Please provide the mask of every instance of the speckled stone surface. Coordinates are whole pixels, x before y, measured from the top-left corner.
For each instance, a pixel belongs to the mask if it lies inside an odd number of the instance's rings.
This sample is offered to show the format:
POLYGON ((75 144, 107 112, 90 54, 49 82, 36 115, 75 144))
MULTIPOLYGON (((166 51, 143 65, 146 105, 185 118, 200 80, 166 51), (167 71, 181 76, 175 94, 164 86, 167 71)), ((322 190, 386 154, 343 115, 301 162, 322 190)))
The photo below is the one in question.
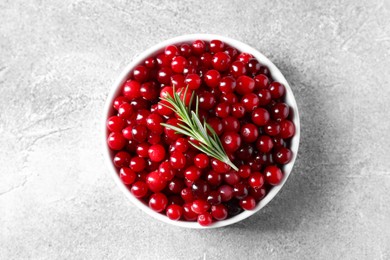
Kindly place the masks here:
POLYGON ((0 8, 0 259, 318 259, 390 259, 390 1, 269 1, 139 1, 13 1, 1 0, 0 8), (245 42, 261 51, 279 67, 291 84, 300 109, 302 130, 300 152, 292 175, 278 196, 262 211, 239 224, 214 230, 189 230, 171 226, 156 221, 132 205, 115 185, 103 160, 100 144, 100 128, 103 105, 111 85, 122 69, 137 53, 163 40, 179 35, 199 32, 225 35, 245 42))

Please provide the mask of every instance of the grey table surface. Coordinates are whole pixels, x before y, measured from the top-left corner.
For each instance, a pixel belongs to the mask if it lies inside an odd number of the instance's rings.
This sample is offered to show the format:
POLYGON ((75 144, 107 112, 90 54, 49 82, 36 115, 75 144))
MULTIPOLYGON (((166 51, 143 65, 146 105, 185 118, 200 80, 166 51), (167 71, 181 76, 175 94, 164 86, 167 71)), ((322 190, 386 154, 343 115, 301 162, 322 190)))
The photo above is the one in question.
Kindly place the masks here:
POLYGON ((0 259, 288 259, 390 259, 390 51, 390 5, 389 1, 209 1, 200 0, 190 1, 81 1, 14 1, 0 0, 0 259), (148 216, 131 204, 114 184, 104 163, 99 141, 102 109, 111 85, 125 65, 142 50, 165 39, 188 33, 215 33, 238 39, 260 50, 278 66, 291 84, 300 109, 302 133, 299 155, 291 177, 276 198, 259 213, 238 224, 214 230, 188 230, 161 223, 148 216))

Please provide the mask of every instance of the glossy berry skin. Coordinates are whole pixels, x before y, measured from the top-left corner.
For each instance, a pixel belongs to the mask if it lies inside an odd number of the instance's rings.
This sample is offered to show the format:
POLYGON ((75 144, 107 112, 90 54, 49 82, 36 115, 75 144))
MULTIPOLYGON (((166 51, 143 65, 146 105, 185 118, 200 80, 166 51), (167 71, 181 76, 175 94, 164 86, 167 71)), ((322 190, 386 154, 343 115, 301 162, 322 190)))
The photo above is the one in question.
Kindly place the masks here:
POLYGON ((141 97, 140 88, 141 86, 139 82, 134 80, 129 80, 125 82, 123 89, 123 94, 127 99, 132 100, 141 97))
POLYGON ((192 202, 194 199, 193 192, 192 194, 192 189, 189 187, 185 188, 183 188, 180 193, 180 194, 182 198, 185 202, 192 202))
POLYGON ((232 105, 232 109, 231 113, 233 117, 238 118, 242 118, 245 114, 245 107, 242 105, 244 104, 236 103, 232 105))
POLYGON ((280 124, 274 121, 269 121, 264 127, 264 132, 270 136, 275 136, 279 135, 279 134, 281 130, 280 124))
POLYGON ((282 120, 284 121, 281 121, 279 125, 280 125, 280 137, 284 139, 287 139, 293 137, 295 133, 295 126, 291 121, 287 120, 282 120))
POLYGON ((181 169, 185 167, 186 163, 186 159, 183 153, 178 152, 174 151, 176 152, 171 153, 170 159, 169 160, 172 167, 172 168, 177 169, 181 169))
POLYGON ((214 88, 218 87, 221 79, 221 77, 220 73, 216 70, 210 70, 208 71, 207 71, 204 77, 204 81, 208 87, 214 88))
POLYGON ((209 158, 206 154, 200 153, 201 154, 197 154, 194 159, 194 165, 200 169, 204 169, 208 167, 209 165, 209 158))
POLYGON ((209 193, 210 192, 210 188, 209 184, 205 181, 201 179, 197 179, 199 180, 194 181, 191 185, 192 192, 194 196, 194 198, 203 199, 205 199, 209 193))
POLYGON ((163 160, 164 159, 166 154, 165 149, 163 146, 159 144, 151 145, 148 151, 148 154, 151 161, 155 162, 159 162, 163 160))
POLYGON ((216 205, 220 204, 222 200, 221 197, 220 193, 217 191, 213 191, 209 193, 207 197, 207 202, 211 205, 216 205))
POLYGON ((254 76, 255 75, 260 71, 261 66, 259 62, 258 63, 257 59, 253 58, 251 59, 250 59, 246 65, 247 70, 249 74, 254 76))
POLYGON ((249 94, 250 93, 254 90, 255 86, 255 81, 251 78, 247 76, 244 75, 237 78, 236 87, 236 92, 241 95, 249 94))
POLYGON ((232 186, 236 184, 240 181, 240 177, 238 173, 235 171, 230 171, 224 174, 224 180, 227 184, 232 185, 232 186))
POLYGON ((238 78, 238 77, 246 74, 247 72, 246 66, 243 62, 239 61, 235 61, 231 64, 230 69, 230 73, 233 77, 238 78))
POLYGON ((244 63, 244 64, 248 64, 249 62, 253 57, 251 54, 247 53, 242 53, 238 55, 237 60, 238 60, 244 63))
POLYGON ((113 132, 119 132, 123 129, 125 125, 124 121, 121 117, 115 116, 109 117, 106 124, 108 129, 113 132))
POLYGON ((244 124, 241 128, 240 134, 244 142, 249 143, 255 142, 258 137, 259 134, 258 127, 253 124, 249 123, 248 124, 244 124))
POLYGON ((211 170, 207 173, 206 178, 207 182, 211 185, 215 186, 219 186, 221 184, 222 180, 222 176, 221 174, 211 170))
POLYGON ((132 136, 133 140, 134 140, 140 143, 144 142, 146 140, 148 133, 148 131, 146 127, 142 125, 137 125, 132 128, 132 136))
POLYGON ((280 164, 286 164, 290 162, 292 158, 292 153, 290 149, 284 147, 280 147, 274 152, 273 157, 274 162, 280 164))
POLYGON ((186 178, 191 181, 194 181, 200 178, 201 174, 201 173, 200 169, 194 166, 191 166, 187 168, 184 173, 185 178, 186 178))
POLYGON ((264 173, 265 179, 267 183, 274 186, 279 184, 283 178, 283 174, 281 170, 277 166, 271 165, 269 166, 268 166, 264 169, 264 173))
POLYGON ((228 212, 225 206, 223 205, 213 205, 211 208, 211 213, 213 218, 217 220, 223 220, 227 218, 228 214, 228 212))
POLYGON ((207 122, 213 129, 217 134, 217 135, 221 135, 222 134, 224 130, 222 121, 218 118, 214 117, 215 118, 209 118, 207 121, 207 122))
POLYGON ((212 224, 212 215, 210 213, 206 212, 200 215, 198 215, 197 220, 198 223, 202 226, 208 226, 212 224))
POLYGON ((201 40, 197 40, 192 43, 192 52, 197 55, 201 55, 206 49, 206 45, 204 41, 201 40))
POLYGON ((248 178, 250 176, 251 172, 251 168, 247 165, 243 165, 239 167, 239 169, 238 173, 241 178, 248 178))
MULTIPOLYGON (((172 193, 176 194, 180 194, 181 192, 185 187, 184 181, 181 179, 176 177, 169 181, 167 186, 169 191, 172 193)), ((164 177, 162 176, 161 176, 162 178, 164 177)))
POLYGON ((124 102, 126 103, 122 103, 118 108, 118 116, 122 118, 123 119, 128 119, 133 115, 134 111, 133 107, 128 103, 124 102))
POLYGON ((185 84, 188 85, 189 89, 195 90, 199 88, 202 82, 200 76, 196 74, 188 74, 185 79, 185 84))
POLYGON ((133 184, 136 179, 137 176, 136 173, 129 168, 125 167, 122 167, 119 172, 119 176, 123 183, 127 185, 129 185, 133 184))
POLYGON ((257 93, 257 94, 259 98, 259 106, 265 106, 269 104, 272 98, 271 95, 270 91, 267 89, 260 89, 257 93))
POLYGON ((275 120, 279 121, 283 120, 287 118, 289 114, 289 107, 287 104, 283 103, 276 103, 271 109, 271 117, 275 120))
POLYGON ((231 200, 233 196, 233 188, 231 186, 227 185, 223 185, 219 187, 218 190, 221 195, 221 198, 223 202, 225 202, 231 200))
POLYGON ((210 204, 203 200, 194 200, 191 206, 192 211, 199 215, 200 214, 202 214, 209 210, 210 206, 210 204))
POLYGON ((190 147, 191 146, 189 142, 188 143, 188 139, 184 138, 178 138, 175 143, 175 150, 182 153, 186 152, 190 147))
POLYGON ((166 187, 167 183, 167 182, 163 180, 157 171, 153 171, 148 174, 146 178, 146 182, 148 186, 149 189, 154 192, 158 192, 162 190, 166 187))
POLYGON ((266 190, 263 186, 262 188, 256 189, 250 188, 249 191, 250 196, 251 196, 257 201, 258 201, 262 200, 265 196, 267 191, 266 190))
POLYGON ((145 66, 141 65, 139 65, 135 67, 133 71, 133 75, 134 79, 141 83, 147 80, 148 78, 148 70, 145 66))
POLYGON ((162 162, 159 167, 159 170, 158 170, 160 178, 165 181, 169 181, 173 179, 175 175, 175 171, 172 169, 171 165, 167 160, 166 162, 162 162))
POLYGON ((240 199, 239 205, 245 210, 253 210, 256 206, 256 200, 251 196, 247 196, 247 197, 242 199, 241 201, 240 199))
POLYGON ((256 147, 259 151, 263 153, 267 153, 270 152, 274 145, 272 138, 267 135, 261 135, 256 141, 256 147))
POLYGON ((176 73, 183 73, 183 72, 185 68, 188 64, 187 60, 183 57, 181 56, 177 56, 173 58, 171 64, 171 69, 176 73))
POLYGON ((233 186, 233 195, 238 199, 242 199, 246 197, 247 197, 248 193, 248 189, 246 185, 247 184, 242 183, 238 183, 233 186))
POLYGON ((264 89, 268 88, 269 84, 270 84, 270 80, 269 79, 266 75, 262 74, 260 74, 254 77, 255 85, 256 89, 264 89))
POLYGON ((141 181, 138 181, 134 183, 131 188, 131 193, 137 198, 143 198, 148 192, 148 186, 145 182, 141 181))
POLYGON ((274 82, 270 84, 269 87, 270 92, 273 99, 277 99, 283 97, 285 93, 285 86, 278 82, 274 82))
POLYGON ((241 136, 235 132, 227 132, 222 136, 221 140, 223 147, 225 150, 226 151, 233 152, 237 150, 240 147, 241 143, 241 136))
POLYGON ((192 52, 191 47, 189 44, 183 43, 185 44, 180 45, 179 51, 180 49, 180 54, 185 57, 189 57, 190 56, 192 52))
POLYGON ((167 197, 162 193, 155 193, 150 196, 149 203, 149 207, 155 211, 157 212, 161 212, 167 207, 168 201, 167 197))
POLYGON ((169 219, 174 220, 179 220, 181 217, 183 213, 183 208, 181 206, 177 205, 169 205, 166 209, 166 215, 167 215, 169 219))
POLYGON ((114 165, 118 168, 124 167, 128 167, 131 159, 131 157, 129 153, 124 151, 119 151, 121 152, 116 153, 113 159, 113 161, 114 165))
POLYGON ((264 179, 263 175, 259 172, 254 172, 249 176, 248 183, 251 187, 255 189, 259 189, 259 188, 263 187, 264 183, 264 179))
POLYGON ((163 121, 162 117, 160 115, 156 114, 153 113, 148 116, 146 120, 146 125, 148 129, 154 133, 156 133, 161 134, 163 131, 163 127, 161 124, 163 121))
POLYGON ((229 68, 231 60, 230 56, 227 53, 223 52, 218 52, 214 54, 212 61, 213 68, 219 71, 225 71, 229 68))
POLYGON ((222 102, 224 103, 220 103, 216 106, 215 111, 216 116, 221 118, 225 118, 229 116, 231 110, 230 105, 226 102, 222 102))
POLYGON ((193 221, 197 220, 198 214, 192 211, 191 207, 192 203, 186 203, 184 204, 183 205, 183 216, 185 220, 189 221, 193 221))
POLYGON ((108 136, 107 141, 107 143, 110 149, 115 150, 121 150, 126 144, 126 140, 123 136, 122 133, 118 132, 113 132, 108 136))
POLYGON ((219 89, 222 93, 226 94, 227 93, 232 93, 234 90, 236 86, 236 80, 231 76, 226 76, 222 78, 221 79, 219 83, 219 89))
POLYGON ((179 51, 177 47, 174 45, 170 45, 166 47, 164 53, 166 57, 168 60, 172 60, 175 56, 179 55, 179 51))
POLYGON ((246 112, 250 112, 257 108, 258 107, 260 103, 259 98, 256 94, 252 93, 250 93, 244 95, 241 100, 241 103, 244 107, 246 112))
POLYGON ((268 111, 264 108, 256 108, 252 113, 252 120, 255 124, 259 126, 263 126, 267 124, 270 120, 270 115, 268 111))
POLYGON ((211 163, 212 169, 218 173, 224 173, 228 171, 229 171, 230 167, 230 166, 216 159, 212 158, 211 161, 211 163))
POLYGON ((115 98, 113 102, 113 107, 117 110, 118 110, 120 105, 124 103, 128 102, 128 99, 123 96, 119 96, 115 98))
POLYGON ((218 40, 211 40, 210 43, 210 51, 213 53, 221 52, 224 51, 225 45, 222 41, 218 40))
POLYGON ((224 132, 229 132, 231 131, 238 132, 240 128, 240 123, 238 119, 233 116, 229 116, 227 117, 222 119, 222 121, 224 132))

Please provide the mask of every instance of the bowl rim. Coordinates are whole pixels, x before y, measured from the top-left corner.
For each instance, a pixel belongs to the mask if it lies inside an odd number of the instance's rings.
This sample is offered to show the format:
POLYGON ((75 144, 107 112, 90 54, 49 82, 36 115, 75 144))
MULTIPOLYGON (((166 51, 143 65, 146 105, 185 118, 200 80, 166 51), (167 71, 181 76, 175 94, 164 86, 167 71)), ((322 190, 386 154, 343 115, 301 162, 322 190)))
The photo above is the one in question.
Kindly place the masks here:
POLYGON ((290 86, 285 78, 278 68, 265 56, 261 52, 250 46, 240 41, 224 36, 213 34, 188 34, 169 39, 161 42, 147 49, 135 57, 122 71, 119 76, 112 85, 105 104, 102 122, 102 137, 101 139, 103 147, 105 160, 111 175, 117 185, 132 203, 146 213, 154 218, 166 223, 181 227, 196 229, 205 229, 223 227, 239 222, 251 216, 259 211, 269 203, 278 193, 284 185, 291 173, 293 167, 295 163, 299 147, 300 135, 300 122, 298 109, 296 101, 290 86), (291 150, 293 154, 292 160, 283 167, 284 176, 282 181, 279 185, 272 188, 268 193, 256 206, 253 210, 248 211, 244 211, 234 217, 224 220, 215 222, 209 226, 203 227, 196 222, 176 221, 170 219, 165 215, 156 212, 132 195, 130 191, 120 179, 116 169, 112 162, 111 155, 112 153, 106 143, 108 132, 106 125, 106 121, 112 110, 111 104, 120 91, 121 86, 127 79, 133 68, 143 62, 146 58, 159 52, 168 45, 189 42, 200 39, 199 40, 209 41, 217 39, 222 41, 242 52, 246 52, 252 54, 262 64, 266 65, 269 69, 273 78, 284 85, 286 89, 286 98, 285 102, 289 105, 293 112, 291 120, 295 125, 296 131, 295 135, 291 138, 291 150))

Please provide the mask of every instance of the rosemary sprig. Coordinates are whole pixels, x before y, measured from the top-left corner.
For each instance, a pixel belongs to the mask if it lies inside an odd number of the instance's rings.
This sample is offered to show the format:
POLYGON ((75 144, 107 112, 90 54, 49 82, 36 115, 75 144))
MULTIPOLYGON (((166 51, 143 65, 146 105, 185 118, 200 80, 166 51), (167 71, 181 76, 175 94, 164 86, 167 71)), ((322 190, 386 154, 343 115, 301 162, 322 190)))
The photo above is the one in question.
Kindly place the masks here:
POLYGON ((200 142, 200 145, 190 142, 192 146, 193 146, 204 153, 227 164, 237 171, 239 170, 231 161, 227 155, 218 136, 212 127, 205 121, 202 124, 199 118, 198 112, 199 98, 192 93, 189 106, 185 106, 185 100, 187 96, 188 86, 183 93, 183 100, 180 98, 181 92, 177 93, 174 87, 173 98, 168 92, 165 98, 160 99, 170 104, 168 105, 163 103, 163 105, 171 109, 178 115, 181 122, 178 126, 162 123, 160 124, 175 131, 178 133, 191 137, 200 142), (191 105, 193 101, 194 97, 196 102, 195 111, 191 110, 191 105), (212 134, 211 135, 207 133, 208 131, 212 134))

